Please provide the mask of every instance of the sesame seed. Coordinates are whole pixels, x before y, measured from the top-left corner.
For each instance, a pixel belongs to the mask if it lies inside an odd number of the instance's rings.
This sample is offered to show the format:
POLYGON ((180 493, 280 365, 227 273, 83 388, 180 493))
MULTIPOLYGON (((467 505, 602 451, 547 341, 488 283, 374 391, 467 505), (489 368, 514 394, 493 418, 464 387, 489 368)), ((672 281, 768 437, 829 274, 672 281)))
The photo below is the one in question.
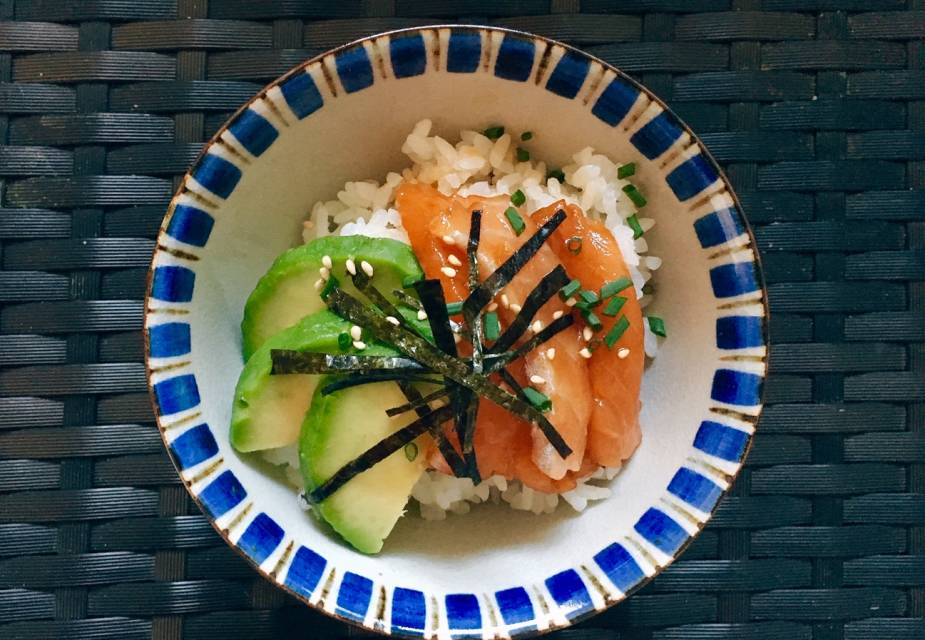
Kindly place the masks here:
POLYGON ((498 309, 498 304, 497 302, 493 302, 488 305, 487 310, 488 311, 490 312, 495 311, 498 309))
POLYGON ((310 221, 311 220, 307 220, 303 222, 303 228, 308 229, 310 229, 314 228, 314 222, 310 221))
POLYGON ((450 235, 449 234, 442 236, 442 238, 443 242, 449 245, 455 245, 455 243, 454 238, 450 235))
POLYGON ((541 385, 546 383, 546 379, 538 375, 534 375, 536 374, 530 376, 530 382, 533 384, 539 384, 541 385))
POLYGON ((535 333, 539 333, 543 329, 543 325, 541 321, 537 320, 531 325, 531 330, 535 333))
POLYGON ((324 284, 324 280, 320 278, 314 282, 314 290, 319 291, 323 288, 324 284))
POLYGON ((355 348, 359 350, 362 350, 366 348, 366 344, 365 343, 361 341, 356 340, 352 343, 354 347, 355 348))
POLYGON ((593 332, 591 328, 586 326, 583 330, 582 335, 582 336, 585 341, 589 341, 591 340, 593 336, 593 332))
POLYGON ((372 277, 374 273, 374 268, 370 263, 366 261, 361 261, 361 268, 368 277, 372 277))
POLYGON ((332 260, 329 255, 324 255, 322 258, 322 265, 330 270, 333 266, 332 260))
POLYGON ((448 277, 451 278, 455 277, 457 275, 457 271, 451 267, 442 267, 441 272, 448 277))
POLYGON ((573 297, 571 297, 565 302, 566 306, 571 307, 573 307, 576 303, 577 305, 577 300, 573 297))
POLYGON ((353 259, 348 258, 346 262, 346 268, 350 275, 356 275, 357 272, 355 263, 353 259))
POLYGON ((551 347, 546 350, 545 356, 546 354, 547 359, 552 360, 555 358, 556 354, 556 349, 552 347, 551 347))
POLYGON ((509 309, 516 313, 519 313, 522 309, 521 305, 515 303, 511 303, 509 309))
POLYGON ((560 310, 558 310, 553 313, 553 319, 557 319, 561 318, 564 314, 564 311, 560 310))
POLYGON ((448 262, 453 265, 457 267, 463 266, 461 261, 457 256, 453 254, 449 254, 447 258, 448 262))
POLYGON ((326 267, 321 267, 319 270, 320 275, 323 280, 328 280, 330 276, 330 270, 326 267))
POLYGON ((623 359, 627 358, 630 354, 630 349, 626 348, 627 347, 623 347, 618 350, 617 354, 618 358, 623 359))
POLYGON ((386 321, 396 326, 400 326, 400 322, 398 319, 393 316, 386 316, 386 321))
POLYGON ((506 294, 502 294, 500 300, 501 298, 501 303, 504 308, 508 308, 510 307, 510 303, 507 295, 506 294))
POLYGON ((583 348, 579 351, 579 355, 584 358, 588 359, 592 357, 592 354, 590 350, 586 347, 584 348, 583 348))
POLYGON ((362 334, 362 328, 356 325, 353 325, 350 330, 350 334, 353 340, 357 341, 361 340, 362 334))
POLYGON ((417 312, 417 318, 422 321, 426 319, 427 319, 427 313, 422 309, 417 312))

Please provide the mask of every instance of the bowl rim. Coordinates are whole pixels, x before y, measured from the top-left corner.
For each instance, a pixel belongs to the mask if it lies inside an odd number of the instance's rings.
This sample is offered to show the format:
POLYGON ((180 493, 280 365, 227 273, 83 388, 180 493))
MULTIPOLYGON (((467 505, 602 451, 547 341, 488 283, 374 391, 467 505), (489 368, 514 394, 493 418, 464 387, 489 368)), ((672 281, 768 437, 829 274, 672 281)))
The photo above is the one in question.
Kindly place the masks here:
MULTIPOLYGON (((449 29, 456 31, 495 32, 541 41, 550 46, 556 46, 600 65, 659 105, 690 138, 718 175, 739 214, 741 223, 753 253, 754 275, 762 298, 752 302, 762 307, 764 320, 761 324, 761 338, 766 351, 762 358, 765 383, 761 385, 753 427, 734 473, 725 473, 729 482, 703 522, 697 524, 696 528, 670 557, 616 600, 606 599, 603 608, 595 608, 569 618, 565 624, 550 624, 547 628, 514 632, 513 638, 537 637, 568 628, 604 612, 626 600, 651 582, 676 561, 701 534, 738 478, 751 451, 766 402, 770 349, 770 312, 766 279, 753 228, 725 171, 697 134, 666 102, 640 82, 616 66, 580 48, 549 37, 518 29, 475 23, 436 23, 392 29, 364 36, 326 50, 298 63, 281 75, 271 80, 232 113, 202 147, 181 178, 167 206, 159 228, 146 275, 142 335, 146 388, 161 441, 170 460, 187 493, 222 540, 262 578, 315 611, 346 624, 388 637, 420 639, 421 635, 382 625, 369 625, 312 603, 308 598, 277 579, 271 572, 266 572, 236 544, 208 513, 199 497, 193 493, 190 482, 185 479, 175 457, 171 454, 154 389, 148 333, 150 312, 148 304, 152 290, 155 266, 159 255, 164 249, 159 240, 165 232, 168 215, 174 208, 195 168, 230 125, 255 102, 266 98, 269 91, 308 67, 338 53, 384 37, 449 29)), ((485 633, 484 624, 477 632, 485 633)), ((437 638, 436 631, 432 630, 431 637, 437 638)))

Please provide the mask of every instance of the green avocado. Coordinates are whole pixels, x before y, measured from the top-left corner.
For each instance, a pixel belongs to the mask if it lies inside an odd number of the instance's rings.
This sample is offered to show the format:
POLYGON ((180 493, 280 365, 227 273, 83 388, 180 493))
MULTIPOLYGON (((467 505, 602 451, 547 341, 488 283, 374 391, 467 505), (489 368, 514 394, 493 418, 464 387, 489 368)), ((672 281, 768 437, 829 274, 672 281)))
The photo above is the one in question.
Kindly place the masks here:
POLYGON ((283 329, 292 326, 306 316, 325 308, 325 304, 313 284, 319 279, 323 256, 331 257, 333 274, 347 293, 356 292, 345 267, 347 259, 353 259, 358 270, 364 260, 374 268, 374 285, 387 296, 395 289, 401 289, 406 279, 422 279, 423 273, 409 245, 391 239, 356 236, 327 236, 287 251, 278 257, 269 270, 260 280, 247 301, 242 322, 243 354, 246 362, 265 341, 283 329))
MULTIPOLYGON (((316 390, 301 430, 299 449, 300 465, 307 492, 317 488, 342 467, 388 436, 417 418, 414 410, 391 418, 384 412, 389 408, 404 404, 407 400, 395 382, 379 382, 340 390, 325 396, 316 390)), ((333 494, 313 507, 313 512, 327 522, 352 546, 363 553, 374 554, 380 551, 386 538, 402 515, 414 485, 425 470, 424 457, 420 443, 412 443, 351 479, 333 494)))

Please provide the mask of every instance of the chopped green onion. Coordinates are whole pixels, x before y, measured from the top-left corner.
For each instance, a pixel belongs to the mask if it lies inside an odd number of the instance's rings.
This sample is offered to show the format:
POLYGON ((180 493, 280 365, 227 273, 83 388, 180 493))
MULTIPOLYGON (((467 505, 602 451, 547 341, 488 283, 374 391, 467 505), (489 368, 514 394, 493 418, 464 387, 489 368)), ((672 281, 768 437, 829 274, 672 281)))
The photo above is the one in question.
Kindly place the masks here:
POLYGON ((504 126, 495 126, 485 129, 483 133, 486 137, 492 140, 496 140, 504 134, 505 130, 504 126))
POLYGON ((602 329, 603 325, 601 321, 597 315, 591 311, 582 309, 581 313, 587 325, 594 331, 598 331, 602 329))
POLYGON ((653 284, 647 283, 642 288, 642 293, 645 294, 652 294, 655 292, 655 288, 653 284))
POLYGON ((620 296, 613 296, 603 310, 604 315, 612 317, 617 315, 627 301, 627 298, 620 296))
POLYGON ((528 141, 533 138, 533 133, 530 131, 526 131, 521 134, 520 139, 523 141, 528 141))
POLYGON ((634 185, 630 184, 623 187, 623 190, 638 209, 644 207, 647 203, 647 201, 641 192, 634 185))
POLYGON ((580 301, 590 306, 595 306, 601 302, 601 298, 595 292, 590 290, 582 289, 578 294, 580 301))
POLYGON ((417 276, 405 276, 402 281, 402 288, 410 288, 421 279, 417 276))
POLYGON ((530 155, 529 151, 521 147, 517 147, 516 152, 516 157, 519 162, 525 162, 530 160, 530 155))
POLYGON ((633 236, 635 240, 639 238, 645 233, 641 226, 635 213, 626 219, 628 225, 633 231, 633 236))
POLYGON ((571 236, 565 241, 565 245, 567 250, 574 255, 580 254, 582 247, 582 238, 579 236, 571 236))
POLYGON ((601 298, 604 299, 608 298, 624 290, 632 285, 632 280, 628 277, 624 276, 606 283, 601 288, 601 298))
POLYGON ((567 300, 578 292, 581 288, 581 284, 579 280, 573 279, 566 285, 560 290, 560 296, 563 300, 567 300))
POLYGON ((618 179, 625 179, 634 175, 636 170, 636 166, 634 162, 632 162, 622 165, 618 168, 617 175, 618 179))
POLYGON ((491 341, 497 340, 500 335, 500 325, 497 312, 487 312, 483 318, 483 326, 485 339, 491 341))
POLYGON ((340 333, 338 336, 338 345, 340 350, 344 351, 348 350, 352 343, 351 336, 347 333, 340 333))
POLYGON ((514 207, 508 207, 505 211, 505 215, 516 235, 520 235, 525 229, 525 224, 523 219, 514 207))
POLYGON ((552 169, 547 174, 547 179, 554 178, 561 183, 565 181, 565 176, 564 172, 560 169, 552 169))
POLYGON ((531 404, 538 410, 542 412, 549 411, 552 407, 552 402, 550 398, 544 394, 531 387, 524 387, 523 389, 524 395, 531 404))
POLYGON ((332 273, 325 282, 324 286, 320 292, 320 295, 323 300, 327 300, 328 296, 335 290, 339 288, 339 282, 335 276, 332 273))
POLYGON ((511 203, 515 206, 522 206, 526 202, 526 198, 523 192, 519 189, 511 195, 511 203))
POLYGON ((612 348, 629 327, 630 324, 625 315, 620 317, 607 333, 605 337, 605 342, 608 348, 612 348))
POLYGON ((451 316, 456 315, 462 313, 463 304, 462 300, 458 302, 448 303, 446 305, 447 310, 447 314, 451 316))
POLYGON ((653 333, 659 336, 663 337, 667 337, 667 335, 664 321, 660 317, 652 316, 648 316, 647 321, 648 319, 649 326, 653 333))
POLYGON ((418 448, 415 442, 408 443, 403 449, 405 456, 409 462, 413 461, 417 458, 418 452, 418 448))

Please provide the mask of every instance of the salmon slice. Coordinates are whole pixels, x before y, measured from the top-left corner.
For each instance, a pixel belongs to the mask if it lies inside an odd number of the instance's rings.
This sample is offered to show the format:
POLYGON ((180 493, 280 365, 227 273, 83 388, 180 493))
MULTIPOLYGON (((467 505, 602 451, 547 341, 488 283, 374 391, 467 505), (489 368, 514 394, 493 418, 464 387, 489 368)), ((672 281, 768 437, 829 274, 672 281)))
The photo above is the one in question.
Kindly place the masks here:
MULTIPOLYGON (((445 197, 429 185, 404 183, 397 189, 396 204, 420 262, 428 277, 439 277, 449 298, 464 299, 468 292, 465 247, 469 234, 471 210, 477 208, 482 211, 481 239, 478 253, 480 278, 484 279, 495 270, 532 235, 537 226, 525 218, 526 230, 518 237, 503 212, 510 205, 507 197, 445 197)), ((517 448, 517 456, 530 460, 548 479, 559 480, 582 468, 592 401, 587 364, 578 353, 581 347, 580 330, 570 327, 524 357, 525 379, 538 381, 530 383, 552 400, 552 408, 546 415, 573 451, 564 461, 537 427, 530 427, 531 446, 529 454, 517 448)), ((549 246, 543 246, 505 288, 504 297, 513 308, 501 304, 497 311, 505 327, 517 316, 517 309, 540 279, 560 263, 549 246)), ((480 448, 475 444, 480 463, 491 469, 511 469, 504 463, 492 460, 492 456, 511 456, 511 449, 494 446, 480 448)), ((544 326, 551 322, 556 310, 568 311, 557 296, 543 306, 534 318, 544 326)), ((480 410, 476 433, 486 430, 495 412, 480 410)), ((514 417, 500 409, 494 429, 504 431, 514 417)))
MULTIPOLYGON (((594 463, 610 467, 618 466, 631 456, 641 441, 639 418, 640 405, 639 394, 644 365, 644 333, 642 313, 634 290, 632 286, 619 293, 627 300, 616 317, 609 317, 601 313, 606 301, 595 310, 604 325, 598 335, 603 337, 623 315, 630 325, 611 349, 603 345, 594 350, 589 362, 589 374, 594 398, 588 437, 588 455, 594 463), (620 349, 629 349, 629 354, 620 359, 620 349)), ((582 288, 598 292, 604 284, 622 277, 632 278, 614 237, 600 221, 588 218, 578 206, 559 201, 535 212, 532 217, 536 224, 542 224, 561 208, 568 215, 548 243, 572 278, 580 280, 582 288), (581 251, 576 254, 568 249, 565 242, 574 236, 581 239, 581 251)))

